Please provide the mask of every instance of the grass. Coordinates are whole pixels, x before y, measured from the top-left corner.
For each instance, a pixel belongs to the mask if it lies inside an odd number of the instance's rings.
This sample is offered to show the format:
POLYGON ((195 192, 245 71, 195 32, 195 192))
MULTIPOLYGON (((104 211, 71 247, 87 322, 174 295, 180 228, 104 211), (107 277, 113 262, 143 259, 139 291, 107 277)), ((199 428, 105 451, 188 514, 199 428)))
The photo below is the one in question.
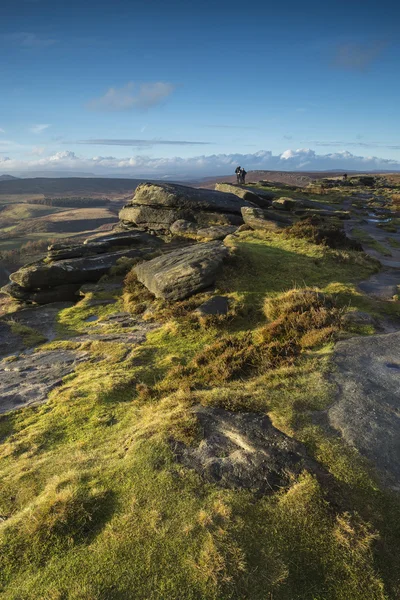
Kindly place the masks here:
POLYGON ((124 307, 161 323, 142 346, 134 347, 119 343, 90 342, 77 346, 90 352, 90 359, 65 378, 62 386, 52 391, 46 404, 0 416, 0 514, 6 518, 0 523, 0 598, 7 600, 72 599, 203 600, 309 600, 388 600, 400 594, 398 554, 399 532, 398 503, 380 489, 368 467, 359 456, 313 423, 310 412, 324 409, 331 400, 332 389, 326 376, 332 335, 326 328, 340 329, 339 316, 351 305, 376 309, 353 287, 356 280, 365 278, 376 269, 375 262, 359 252, 335 250, 272 233, 243 232, 228 241, 235 254, 217 282, 218 290, 230 296, 235 310, 225 319, 201 323, 192 310, 208 296, 204 294, 171 306, 144 295, 133 277, 127 277, 124 294, 115 293, 117 304, 90 307, 90 293, 76 305, 59 313, 59 339, 43 348, 78 347, 68 338, 93 326, 85 320, 94 313, 102 318, 124 307), (306 445, 309 451, 331 475, 330 485, 325 485, 306 472, 275 495, 258 497, 250 491, 222 489, 204 482, 196 473, 177 464, 171 449, 171 438, 187 444, 202 438, 190 408, 196 403, 268 413, 274 424, 306 445), (251 344, 264 349, 276 339, 302 339, 315 330, 324 332, 323 338, 311 337, 294 357, 285 357, 271 368, 261 361, 252 368, 215 377, 220 341, 230 339, 234 348, 232 359, 251 344), (171 384, 173 370, 193 366, 197 360, 197 383, 183 377, 171 384), (201 373, 201 363, 207 355, 214 358, 201 373))

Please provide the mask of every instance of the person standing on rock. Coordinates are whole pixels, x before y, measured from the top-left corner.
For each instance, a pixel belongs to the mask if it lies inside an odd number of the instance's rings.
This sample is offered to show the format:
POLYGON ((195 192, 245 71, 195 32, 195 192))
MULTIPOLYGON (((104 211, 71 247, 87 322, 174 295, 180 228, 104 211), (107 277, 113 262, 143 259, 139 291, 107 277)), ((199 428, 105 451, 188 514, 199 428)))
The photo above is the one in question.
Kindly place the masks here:
POLYGON ((240 171, 240 182, 243 184, 245 184, 245 180, 247 173, 244 168, 241 168, 240 171))
POLYGON ((241 180, 241 168, 242 167, 238 166, 235 171, 235 172, 237 179, 237 184, 240 184, 241 180))

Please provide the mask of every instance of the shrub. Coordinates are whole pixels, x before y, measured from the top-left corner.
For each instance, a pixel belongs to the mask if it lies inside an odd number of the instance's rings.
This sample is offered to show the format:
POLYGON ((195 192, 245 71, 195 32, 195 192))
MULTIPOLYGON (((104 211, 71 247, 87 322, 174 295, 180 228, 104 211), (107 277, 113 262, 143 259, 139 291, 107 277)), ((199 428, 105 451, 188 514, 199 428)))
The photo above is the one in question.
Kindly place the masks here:
POLYGON ((167 378, 169 385, 173 388, 180 385, 183 379, 191 386, 218 385, 231 380, 250 375, 252 372, 273 369, 285 364, 292 364, 303 350, 326 343, 332 339, 340 327, 342 311, 336 307, 332 296, 310 289, 295 289, 274 298, 266 298, 263 311, 270 322, 254 333, 236 334, 225 335, 196 354, 187 366, 176 366, 172 368, 167 378))
POLYGON ((331 248, 338 249, 348 249, 362 251, 362 247, 360 243, 349 239, 344 232, 343 228, 325 220, 323 218, 316 215, 297 222, 293 225, 285 230, 285 236, 305 239, 312 243, 325 245, 331 248))

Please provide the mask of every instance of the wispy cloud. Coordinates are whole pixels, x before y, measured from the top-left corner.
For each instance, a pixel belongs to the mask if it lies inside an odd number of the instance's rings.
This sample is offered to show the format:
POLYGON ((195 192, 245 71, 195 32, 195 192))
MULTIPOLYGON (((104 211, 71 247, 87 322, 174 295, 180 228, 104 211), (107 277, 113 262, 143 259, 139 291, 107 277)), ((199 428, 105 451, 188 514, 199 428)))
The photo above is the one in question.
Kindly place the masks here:
POLYGON ((45 152, 45 147, 33 147, 29 153, 30 155, 35 156, 42 156, 45 152))
POLYGON ((41 37, 34 33, 30 32, 14 32, 0 35, 0 41, 7 44, 21 47, 26 48, 43 48, 48 47, 57 43, 57 40, 52 38, 46 37, 41 37))
POLYGON ((51 126, 50 124, 34 124, 30 129, 31 132, 35 134, 40 134, 51 126))
POLYGON ((229 129, 250 130, 255 130, 260 128, 253 126, 229 125, 217 124, 216 124, 212 125, 205 125, 205 127, 210 128, 229 129))
POLYGON ((293 136, 289 135, 284 135, 283 138, 287 140, 291 140, 293 136))
POLYGON ((352 42, 339 44, 336 48, 335 55, 333 61, 333 66, 347 70, 360 71, 362 72, 367 70, 380 55, 381 55, 388 43, 387 41, 377 40, 367 43, 360 43, 352 42))
POLYGON ((372 148, 377 148, 393 150, 400 150, 400 145, 395 145, 380 141, 376 142, 372 141, 368 142, 369 141, 363 142, 359 141, 355 142, 341 141, 327 141, 315 140, 310 141, 306 141, 300 142, 309 145, 313 145, 319 147, 349 147, 372 148))
POLYGON ((5 130, 2 128, 0 128, 0 133, 5 133, 5 130))
POLYGON ((105 94, 99 98, 91 100, 86 106, 91 110, 120 111, 135 109, 147 109, 155 106, 163 102, 166 98, 172 94, 176 87, 174 84, 167 82, 159 82, 139 83, 130 82, 120 88, 110 87, 105 94))
POLYGON ((212 142, 198 141, 166 140, 158 139, 151 140, 134 139, 90 139, 86 140, 78 140, 74 142, 70 142, 64 141, 63 144, 71 145, 71 143, 87 145, 125 146, 145 148, 149 148, 156 145, 161 146, 167 145, 178 146, 185 146, 208 145, 212 142))

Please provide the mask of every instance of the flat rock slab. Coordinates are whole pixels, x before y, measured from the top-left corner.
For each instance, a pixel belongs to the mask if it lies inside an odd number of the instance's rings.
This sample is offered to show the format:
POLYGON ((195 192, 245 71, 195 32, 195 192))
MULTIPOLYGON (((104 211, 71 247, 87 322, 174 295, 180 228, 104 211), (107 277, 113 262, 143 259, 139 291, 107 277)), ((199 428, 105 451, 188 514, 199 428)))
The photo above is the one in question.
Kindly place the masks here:
POLYGON ((358 337, 337 343, 333 360, 337 368, 332 378, 338 387, 337 400, 327 412, 330 425, 340 432, 345 440, 371 461, 393 488, 400 489, 400 332, 366 337, 358 337))
POLYGON ((5 316, 0 319, 0 356, 5 356, 19 352, 25 347, 21 336, 13 333, 9 322, 13 321, 18 324, 34 329, 45 337, 47 341, 51 341, 56 336, 56 324, 59 311, 74 305, 72 303, 56 303, 41 307, 35 307, 21 310, 5 316))
POLYGON ((178 460, 188 467, 194 469, 205 479, 226 488, 245 488, 264 493, 269 493, 289 484, 291 475, 298 475, 305 468, 314 471, 320 471, 317 464, 308 457, 303 446, 274 427, 267 416, 254 413, 236 413, 217 408, 197 406, 193 409, 203 433, 201 442, 197 446, 191 447, 176 442, 173 447, 178 460))
POLYGON ((138 265, 134 269, 138 279, 144 285, 158 298, 174 301, 184 299, 209 286, 213 283, 224 259, 228 254, 228 249, 219 241, 200 243, 178 249, 138 265))
POLYGON ((0 413, 6 412, 31 405, 45 402, 51 390, 61 384, 64 377, 74 371, 78 363, 88 359, 88 353, 68 350, 34 352, 22 355, 12 362, 5 360, 0 361, 0 413))
POLYGON ((372 275, 369 279, 359 283, 358 286, 364 293, 382 300, 392 300, 394 295, 398 294, 397 286, 400 286, 400 271, 390 270, 392 271, 382 271, 376 274, 372 275))

